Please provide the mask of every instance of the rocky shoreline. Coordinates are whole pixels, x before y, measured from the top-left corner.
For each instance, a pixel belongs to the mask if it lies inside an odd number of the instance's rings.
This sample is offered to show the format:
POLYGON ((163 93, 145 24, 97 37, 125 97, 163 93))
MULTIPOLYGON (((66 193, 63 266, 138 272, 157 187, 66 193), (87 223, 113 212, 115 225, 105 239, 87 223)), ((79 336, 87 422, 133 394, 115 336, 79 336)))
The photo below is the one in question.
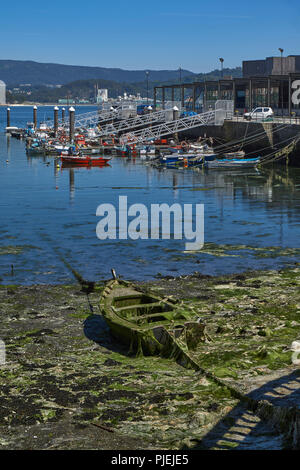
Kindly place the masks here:
POLYGON ((275 427, 262 413, 255 413, 225 387, 220 386, 200 371, 184 368, 171 360, 158 357, 130 357, 127 350, 112 337, 99 312, 99 299, 104 283, 85 286, 78 284, 70 285, 0 286, 1 338, 5 343, 7 362, 0 366, 0 448, 5 449, 232 449, 283 449, 295 446, 297 429, 290 426, 294 411, 299 409, 300 369, 292 363, 291 342, 300 338, 300 268, 296 267, 277 271, 260 271, 221 277, 202 276, 198 273, 177 278, 163 278, 142 284, 144 288, 182 300, 190 311, 205 321, 211 342, 203 344, 195 357, 208 372, 255 400, 261 400, 272 406, 285 408, 290 411, 275 427))

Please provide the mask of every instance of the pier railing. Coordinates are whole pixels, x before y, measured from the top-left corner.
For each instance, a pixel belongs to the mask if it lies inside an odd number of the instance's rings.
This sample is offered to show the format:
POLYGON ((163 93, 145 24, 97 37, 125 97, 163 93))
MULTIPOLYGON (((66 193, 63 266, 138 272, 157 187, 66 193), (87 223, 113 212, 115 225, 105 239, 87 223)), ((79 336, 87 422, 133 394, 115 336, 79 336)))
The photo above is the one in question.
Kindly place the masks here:
POLYGON ((120 139, 123 143, 132 142, 136 142, 134 143, 156 140, 164 136, 168 135, 173 134, 204 125, 215 124, 220 112, 224 114, 224 110, 214 110, 208 112, 187 117, 178 119, 173 121, 162 123, 158 125, 149 127, 132 132, 122 135, 120 139))
POLYGON ((110 123, 103 126, 99 128, 99 135, 102 136, 121 133, 131 129, 137 128, 146 125, 163 121, 169 121, 173 119, 173 109, 165 109, 160 111, 148 113, 143 115, 138 115, 134 118, 124 119, 115 123, 110 123))
MULTIPOLYGON (((85 127, 94 126, 102 122, 111 120, 116 119, 125 119, 132 115, 136 115, 136 108, 129 106, 120 105, 120 106, 113 108, 101 110, 94 111, 77 115, 75 119, 75 127, 85 127)), ((68 125, 69 123, 69 118, 67 115, 63 122, 62 117, 58 121, 59 126, 68 125)), ((54 121, 49 121, 48 124, 49 128, 54 126, 54 121)))

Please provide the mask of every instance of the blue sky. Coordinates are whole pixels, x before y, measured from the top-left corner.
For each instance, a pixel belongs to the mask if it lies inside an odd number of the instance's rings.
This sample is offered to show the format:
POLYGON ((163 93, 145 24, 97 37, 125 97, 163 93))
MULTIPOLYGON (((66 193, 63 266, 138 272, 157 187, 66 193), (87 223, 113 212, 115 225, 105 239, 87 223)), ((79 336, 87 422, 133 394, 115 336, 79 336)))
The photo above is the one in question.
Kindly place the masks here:
POLYGON ((195 72, 205 72, 219 67, 219 57, 225 58, 224 67, 240 66, 243 59, 256 59, 279 54, 278 47, 284 48, 284 55, 300 54, 300 0, 254 0, 250 1, 232 0, 212 0, 204 2, 200 0, 154 0, 147 2, 142 0, 112 1, 53 0, 49 2, 33 0, 29 2, 16 0, 12 2, 1 2, 0 23, 1 59, 33 60, 43 62, 110 67, 118 67, 131 70, 138 69, 176 69, 180 66, 195 72))

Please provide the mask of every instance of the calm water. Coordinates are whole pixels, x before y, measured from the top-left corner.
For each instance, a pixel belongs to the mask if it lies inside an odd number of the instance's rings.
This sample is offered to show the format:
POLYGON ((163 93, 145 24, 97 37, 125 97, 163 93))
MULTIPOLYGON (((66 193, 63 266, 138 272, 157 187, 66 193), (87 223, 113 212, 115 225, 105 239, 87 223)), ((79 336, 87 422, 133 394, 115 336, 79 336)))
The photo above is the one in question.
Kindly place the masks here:
MULTIPOLYGON (((299 261, 300 215, 300 169, 290 168, 287 173, 285 167, 260 171, 245 170, 234 173, 217 171, 167 170, 159 171, 137 160, 130 160, 114 157, 109 167, 68 169, 57 168, 53 157, 38 157, 26 158, 24 142, 7 137, 3 131, 5 124, 5 108, 0 108, 0 204, 1 216, 0 239, 0 275, 3 284, 61 283, 73 281, 73 277, 60 259, 60 254, 86 278, 93 280, 109 277, 111 266, 127 279, 152 278, 158 273, 165 275, 177 275, 198 271, 205 274, 217 274, 243 271, 249 268, 259 269, 280 267, 299 261), (152 203, 205 203, 205 248, 197 253, 184 253, 184 240, 178 240, 100 241, 96 236, 96 207, 102 203, 112 203, 117 205, 119 195, 127 195, 129 204, 140 202, 148 206, 152 203)), ((23 126, 32 119, 32 108, 18 107, 11 110, 11 125, 23 126)), ((38 120, 52 119, 52 107, 39 107, 38 120)), ((77 107, 76 113, 91 111, 88 107, 77 107)))

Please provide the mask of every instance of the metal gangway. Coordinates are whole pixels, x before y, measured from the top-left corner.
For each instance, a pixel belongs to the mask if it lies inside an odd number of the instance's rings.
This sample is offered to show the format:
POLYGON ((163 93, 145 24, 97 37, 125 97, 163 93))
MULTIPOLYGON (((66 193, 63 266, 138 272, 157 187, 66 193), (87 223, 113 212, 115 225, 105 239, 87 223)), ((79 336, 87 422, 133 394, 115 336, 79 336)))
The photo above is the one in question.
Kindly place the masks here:
MULTIPOLYGON (((123 119, 125 111, 136 113, 136 109, 129 107, 124 107, 124 105, 120 105, 114 108, 112 107, 109 109, 99 110, 86 113, 82 113, 76 116, 75 117, 75 127, 91 127, 95 126, 99 123, 115 119, 123 119)), ((69 116, 66 116, 64 120, 61 118, 58 119, 58 126, 69 125, 69 116)), ((47 122, 49 127, 54 127, 54 121, 52 120, 47 122)))
POLYGON ((122 119, 123 109, 120 105, 119 107, 108 110, 99 111, 81 114, 75 117, 75 127, 83 127, 81 128, 91 127, 95 126, 102 122, 115 119, 122 119))
POLYGON ((162 123, 158 125, 138 130, 123 135, 119 138, 124 144, 130 141, 135 143, 148 141, 152 140, 156 140, 164 136, 187 130, 204 125, 215 124, 218 119, 220 112, 224 114, 223 110, 218 109, 203 113, 194 115, 168 122, 162 123))
POLYGON ((163 121, 169 120, 168 118, 172 119, 173 113, 173 109, 165 109, 160 111, 148 113, 143 115, 137 115, 136 117, 122 120, 117 122, 113 122, 99 127, 98 135, 102 137, 108 135, 116 134, 124 132, 128 130, 140 127, 146 125, 163 121))

